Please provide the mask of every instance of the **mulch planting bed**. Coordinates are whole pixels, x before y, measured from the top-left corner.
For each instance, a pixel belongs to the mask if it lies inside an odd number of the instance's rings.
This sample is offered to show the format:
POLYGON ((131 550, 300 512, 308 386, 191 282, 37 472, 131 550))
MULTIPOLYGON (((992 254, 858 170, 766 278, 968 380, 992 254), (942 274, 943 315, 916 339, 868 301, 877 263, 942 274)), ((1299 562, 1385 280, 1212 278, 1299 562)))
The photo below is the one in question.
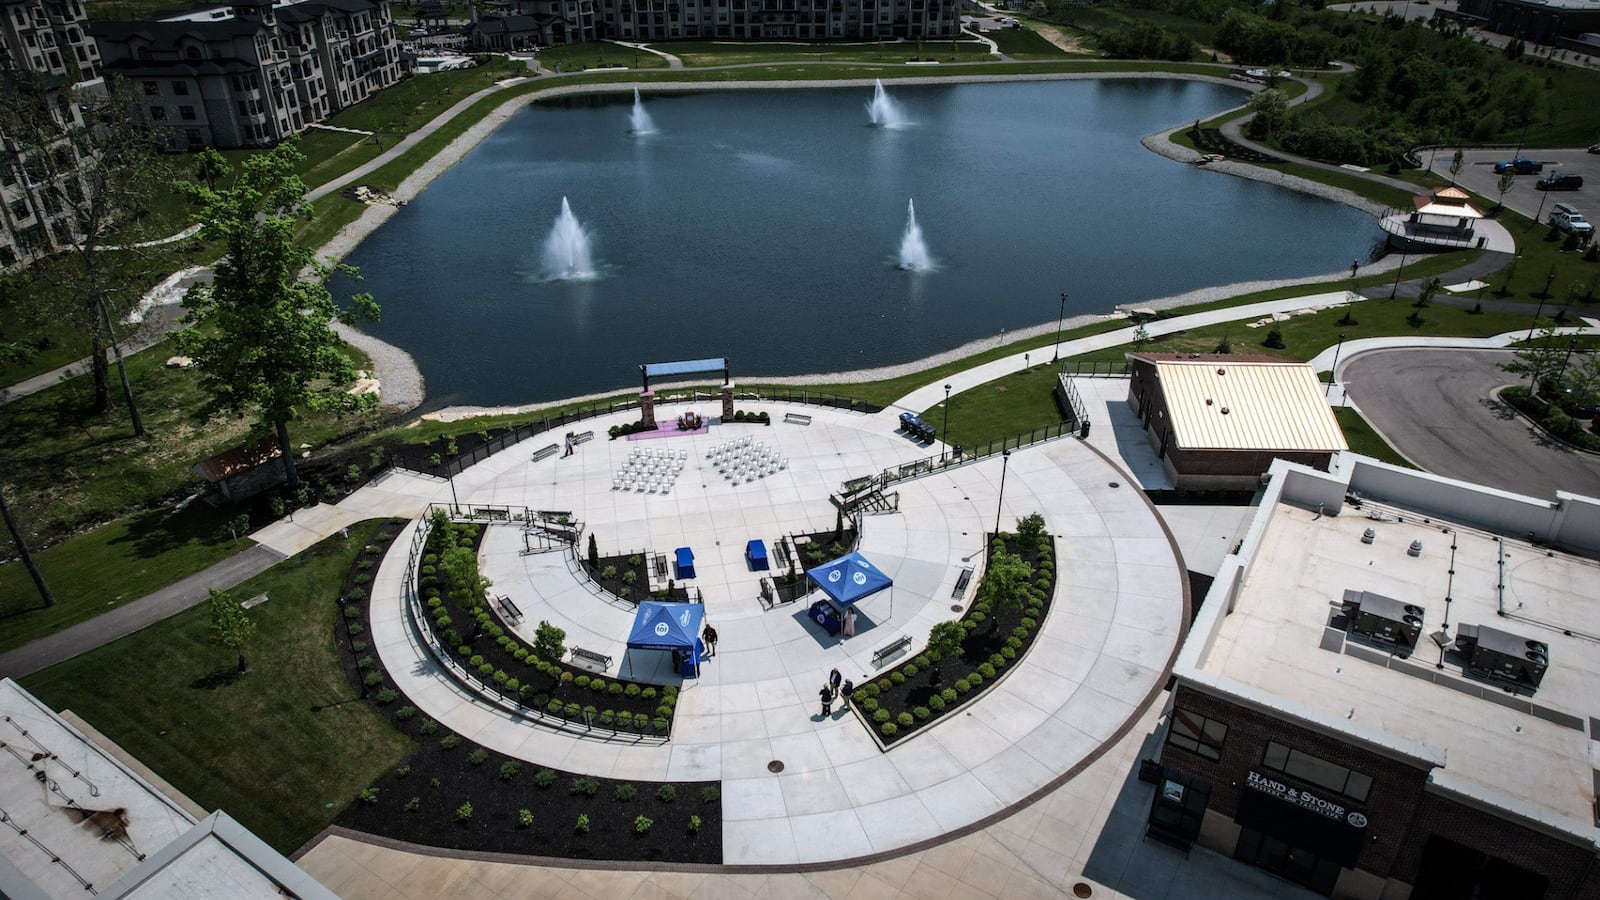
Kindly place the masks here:
POLYGON ((884 744, 889 745, 944 717, 955 713, 1005 673, 1029 649, 1048 611, 1055 580, 1053 538, 1044 531, 1043 519, 1035 514, 1019 522, 1019 533, 1003 533, 990 541, 985 575, 972 605, 959 621, 965 633, 958 653, 940 658, 930 650, 905 661, 857 688, 850 701, 884 744), (1010 560, 1019 560, 1025 568, 1018 567, 1010 560), (1008 559, 998 559, 1000 549, 1008 559))
MULTIPOLYGON (((381 660, 370 649, 369 591, 371 575, 405 523, 394 519, 381 525, 372 544, 363 549, 345 582, 345 610, 335 634, 348 677, 362 689, 362 697, 418 746, 414 754, 359 795, 335 820, 336 824, 366 833, 453 850, 470 850, 581 859, 629 861, 652 860, 715 864, 721 862, 722 820, 718 781, 661 783, 588 778, 579 773, 543 768, 488 751, 417 711, 398 690, 381 660)), ((595 692, 557 677, 562 690, 578 698, 595 692)), ((467 525, 459 533, 475 551, 482 529, 467 525)), ((610 699, 609 685, 597 694, 610 699)), ((652 709, 663 701, 651 698, 652 709)))

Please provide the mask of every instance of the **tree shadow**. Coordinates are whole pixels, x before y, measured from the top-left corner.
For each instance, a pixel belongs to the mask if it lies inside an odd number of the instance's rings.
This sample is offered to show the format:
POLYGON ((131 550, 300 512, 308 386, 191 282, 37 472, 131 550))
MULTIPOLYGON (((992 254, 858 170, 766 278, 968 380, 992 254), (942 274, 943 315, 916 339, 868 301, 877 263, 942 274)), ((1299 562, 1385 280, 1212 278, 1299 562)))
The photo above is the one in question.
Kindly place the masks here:
POLYGON ((242 675, 235 666, 225 666, 209 673, 191 682, 190 687, 199 690, 214 690, 230 686, 239 680, 242 675))

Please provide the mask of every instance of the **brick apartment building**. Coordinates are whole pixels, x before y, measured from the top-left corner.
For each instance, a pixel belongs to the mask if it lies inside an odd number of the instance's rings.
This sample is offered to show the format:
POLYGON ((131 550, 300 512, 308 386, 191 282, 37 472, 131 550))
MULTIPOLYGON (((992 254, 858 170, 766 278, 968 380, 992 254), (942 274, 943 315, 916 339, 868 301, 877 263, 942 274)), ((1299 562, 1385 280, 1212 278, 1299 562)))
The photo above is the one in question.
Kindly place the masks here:
POLYGON ((270 0, 242 0, 230 6, 204 6, 150 21, 96 23, 90 31, 99 42, 106 72, 120 75, 139 87, 145 99, 141 112, 156 123, 171 126, 172 149, 227 148, 273 145, 397 82, 401 76, 400 53, 389 0, 305 0, 275 6, 270 0))
POLYGON ((1600 829, 1597 824, 1594 742, 1600 735, 1600 573, 1600 501, 1563 493, 1551 502, 1489 490, 1344 454, 1331 474, 1279 460, 1254 522, 1239 550, 1224 562, 1178 658, 1149 834, 1186 846, 1191 840, 1330 896, 1392 900, 1571 900, 1600 897, 1600 829))

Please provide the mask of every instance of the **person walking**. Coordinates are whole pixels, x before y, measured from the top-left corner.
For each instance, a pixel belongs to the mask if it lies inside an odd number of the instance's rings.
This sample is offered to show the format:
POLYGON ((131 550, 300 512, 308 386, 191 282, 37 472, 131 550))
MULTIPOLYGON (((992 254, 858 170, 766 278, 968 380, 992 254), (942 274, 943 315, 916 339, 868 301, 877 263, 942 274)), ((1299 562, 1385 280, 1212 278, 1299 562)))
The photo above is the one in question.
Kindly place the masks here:
POLYGON ((834 697, 834 693, 833 689, 830 685, 826 684, 819 690, 819 696, 821 703, 821 717, 828 718, 831 713, 831 707, 834 697))
POLYGON ((568 432, 565 437, 565 451, 563 454, 563 458, 569 457, 573 455, 574 451, 573 432, 568 432))
POLYGON ((709 623, 705 625, 702 635, 702 639, 708 649, 707 658, 715 657, 718 635, 715 629, 709 623))

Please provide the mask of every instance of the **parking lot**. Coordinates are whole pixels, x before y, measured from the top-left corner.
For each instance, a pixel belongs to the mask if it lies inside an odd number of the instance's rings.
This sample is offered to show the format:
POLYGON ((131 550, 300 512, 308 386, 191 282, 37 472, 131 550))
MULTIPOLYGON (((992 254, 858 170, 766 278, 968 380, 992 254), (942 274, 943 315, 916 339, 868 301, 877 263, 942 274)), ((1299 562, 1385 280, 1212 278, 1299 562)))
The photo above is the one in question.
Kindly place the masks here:
MULTIPOLYGON (((1600 215, 1600 154, 1589 154, 1583 149, 1550 150, 1524 148, 1522 155, 1544 163, 1543 171, 1537 174, 1518 175, 1504 199, 1506 206, 1531 218, 1537 216, 1542 221, 1546 220, 1554 203, 1565 202, 1574 206, 1592 220, 1600 215), (1585 186, 1575 191, 1539 191, 1535 186, 1540 178, 1554 173, 1574 173, 1583 177, 1585 186)), ((1499 197, 1498 183, 1500 176, 1493 171, 1493 163, 1511 159, 1516 153, 1511 149, 1493 150, 1465 150, 1464 164, 1456 179, 1458 184, 1493 201, 1499 197)), ((1448 180, 1451 176, 1449 169, 1453 156, 1453 150, 1442 148, 1435 153, 1423 153, 1423 164, 1431 163, 1431 170, 1448 180)))

